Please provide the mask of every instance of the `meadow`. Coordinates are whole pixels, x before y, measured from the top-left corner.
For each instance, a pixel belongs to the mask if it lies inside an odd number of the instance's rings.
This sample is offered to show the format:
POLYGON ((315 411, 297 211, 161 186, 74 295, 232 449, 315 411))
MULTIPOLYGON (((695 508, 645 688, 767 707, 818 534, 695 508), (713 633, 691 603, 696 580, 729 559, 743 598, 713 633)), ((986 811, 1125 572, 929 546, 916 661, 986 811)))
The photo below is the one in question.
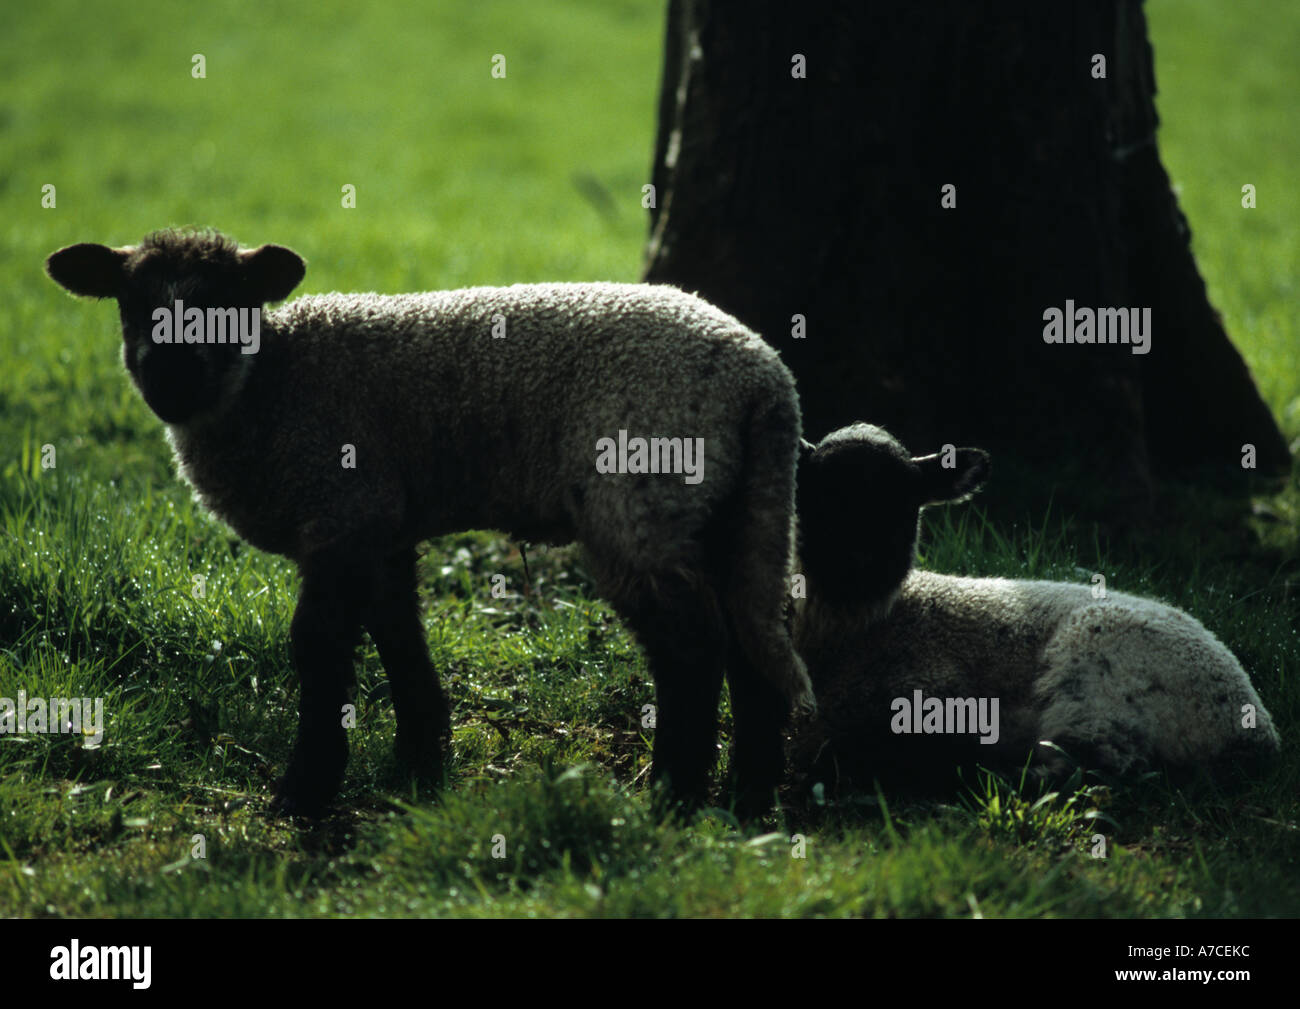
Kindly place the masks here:
MULTIPOLYGON (((1099 570, 1114 589, 1156 595, 1195 614, 1240 656, 1284 735, 1283 761, 1244 790, 1090 778, 1048 797, 1020 781, 976 774, 945 800, 879 794, 784 812, 747 831, 719 809, 683 825, 652 818, 646 789, 650 747, 640 710, 655 699, 642 654, 592 588, 573 550, 528 550, 484 532, 429 543, 420 565, 429 644, 455 706, 451 786, 437 797, 411 792, 392 761, 392 709, 374 647, 362 647, 352 756, 337 816, 315 825, 268 816, 269 791, 293 744, 297 691, 287 644, 297 580, 289 563, 247 547, 195 505, 173 471, 162 429, 124 375, 115 307, 65 296, 41 271, 48 253, 79 240, 124 245, 163 225, 215 226, 248 244, 285 243, 309 260, 301 293, 346 290, 404 291, 545 280, 636 280, 647 232, 640 190, 650 171, 664 5, 623 0, 364 5, 212 2, 193 12, 157 2, 47 3, 10 10, 0 53, 0 275, 0 696, 103 698, 106 727, 97 748, 61 734, 0 736, 0 916, 1294 916, 1300 913, 1300 635, 1300 476, 1240 502, 1194 484, 1166 484, 1157 507, 1172 518, 1151 534, 1108 543, 1069 514, 987 514, 977 503, 928 515, 921 563, 938 571, 1078 580, 1099 570), (506 77, 490 75, 494 54, 506 56, 506 77), (510 588, 500 599, 489 590, 498 573, 510 588)), ((1300 10, 1268 1, 1151 0, 1163 159, 1178 188, 1208 290, 1290 441, 1300 440, 1300 334, 1294 311, 1300 267, 1300 104, 1300 10), (1259 209, 1241 209, 1241 185, 1257 185, 1259 209)), ((721 775, 730 724, 724 706, 721 775)))

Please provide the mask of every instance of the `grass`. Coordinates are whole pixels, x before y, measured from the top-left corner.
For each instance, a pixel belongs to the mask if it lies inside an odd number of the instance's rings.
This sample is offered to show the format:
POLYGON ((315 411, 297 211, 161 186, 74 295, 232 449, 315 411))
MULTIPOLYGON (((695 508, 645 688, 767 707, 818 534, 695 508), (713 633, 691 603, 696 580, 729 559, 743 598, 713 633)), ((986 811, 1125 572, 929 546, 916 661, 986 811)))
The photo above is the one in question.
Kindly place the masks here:
MULTIPOLYGON (((269 784, 286 762, 297 715, 286 637, 297 583, 287 562, 246 548, 194 505, 173 472, 160 427, 121 373, 115 312, 63 296, 40 272, 46 254, 75 240, 127 243, 163 224, 215 224, 246 242, 281 241, 309 258, 304 290, 404 290, 547 279, 635 279, 646 232, 639 191, 648 170, 662 28, 658 6, 629 3, 317 6, 211 4, 182 16, 154 3, 50 4, 10 11, 0 67, 9 100, 0 107, 0 268, 7 282, 0 333, 0 695, 103 697, 105 739, 92 749, 65 735, 0 736, 0 915, 395 916, 1105 916, 1294 915, 1300 911, 1297 756, 1289 744, 1281 767, 1240 794, 1161 781, 1085 782, 1046 798, 1020 781, 978 774, 945 802, 882 794, 783 814, 761 830, 743 831, 716 809, 687 827, 652 820, 644 788, 650 742, 639 713, 654 697, 642 657, 567 550, 528 553, 483 533, 433 542, 421 564, 430 646, 456 706, 452 787, 435 800, 408 792, 390 757, 394 721, 374 649, 363 651, 351 758, 339 817, 310 827, 266 816, 269 784), (190 77, 192 54, 205 54, 207 78, 190 77), (495 53, 507 56, 506 79, 489 76, 495 53), (44 184, 56 186, 57 208, 39 206, 44 184), (341 207, 343 185, 356 186, 356 210, 341 207), (495 574, 506 575, 506 595, 489 592, 495 574)), ((1294 45, 1300 14, 1271 4, 1149 3, 1161 87, 1162 151, 1196 235, 1195 248, 1212 295, 1290 439, 1300 438, 1300 383, 1293 316, 1300 208, 1286 168, 1300 162, 1294 45), (1259 210, 1240 208, 1240 185, 1258 186, 1259 210)), ((1258 497, 1249 517, 1205 487, 1168 487, 1162 505, 1175 518, 1151 535, 1109 538, 1056 513, 989 516, 973 505, 928 515, 923 564, 944 571, 1082 580, 1158 596, 1192 611, 1242 658, 1288 740, 1300 723, 1297 556, 1300 485, 1258 497)))

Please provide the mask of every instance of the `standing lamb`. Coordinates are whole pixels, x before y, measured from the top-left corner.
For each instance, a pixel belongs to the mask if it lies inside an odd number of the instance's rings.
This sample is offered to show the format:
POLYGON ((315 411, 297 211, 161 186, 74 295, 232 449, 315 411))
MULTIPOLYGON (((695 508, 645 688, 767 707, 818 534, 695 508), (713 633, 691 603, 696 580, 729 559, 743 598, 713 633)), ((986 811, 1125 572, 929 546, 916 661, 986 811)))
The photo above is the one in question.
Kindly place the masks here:
POLYGON ((1114 592, 1095 599, 1090 586, 1057 582, 955 577, 912 569, 923 505, 964 499, 984 484, 989 458, 980 449, 956 449, 945 462, 940 455, 913 458, 886 430, 861 424, 834 432, 814 448, 806 444, 798 475, 799 552, 808 593, 797 619, 795 641, 813 680, 819 712, 795 743, 795 766, 821 774, 838 767, 840 775, 870 787, 873 778, 917 785, 950 781, 957 764, 1021 767, 1032 752, 1037 773, 1059 777, 1071 769, 1058 750, 1039 744, 1046 739, 1086 766, 1124 775, 1148 767, 1228 769, 1239 759, 1275 755, 1280 739, 1245 671, 1227 648, 1192 616, 1159 602, 1114 592))
POLYGON ((339 293, 303 297, 263 315, 262 305, 285 298, 304 276, 304 260, 281 245, 242 250, 221 234, 166 231, 150 234, 136 247, 75 244, 48 257, 49 276, 74 294, 117 299, 124 333, 124 362, 147 404, 163 420, 180 469, 202 502, 253 545, 295 560, 303 582, 290 633, 301 689, 298 738, 276 801, 285 812, 317 813, 338 792, 348 754, 340 713, 354 679, 352 653, 364 626, 374 640, 392 684, 399 757, 436 779, 449 733, 449 708, 428 654, 416 597, 415 548, 420 540, 472 528, 494 528, 531 541, 583 543, 598 586, 635 631, 648 654, 659 706, 653 756, 654 776, 687 805, 703 798, 715 757, 718 701, 724 666, 736 711, 736 789, 751 811, 769 803, 784 768, 781 731, 791 705, 810 706, 812 688, 783 620, 793 542, 794 481, 801 421, 793 379, 774 351, 741 323, 696 297, 668 287, 603 283, 523 285, 390 296, 339 293))

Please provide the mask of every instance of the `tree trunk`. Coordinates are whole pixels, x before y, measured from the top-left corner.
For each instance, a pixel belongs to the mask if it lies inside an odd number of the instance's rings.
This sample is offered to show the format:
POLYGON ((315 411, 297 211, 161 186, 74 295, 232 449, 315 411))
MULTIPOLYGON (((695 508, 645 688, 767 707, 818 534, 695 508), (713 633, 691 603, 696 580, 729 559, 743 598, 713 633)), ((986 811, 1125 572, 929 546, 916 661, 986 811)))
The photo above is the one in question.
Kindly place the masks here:
POLYGON ((1104 480, 1126 504, 1147 499, 1152 471, 1203 463, 1240 476, 1244 445, 1255 445, 1258 473, 1288 472, 1288 447, 1208 299, 1190 250, 1190 235, 1157 155, 1153 59, 1139 0, 975 3, 961 0, 888 4, 851 0, 796 5, 760 0, 741 6, 702 0, 671 0, 653 175, 656 197, 645 278, 698 292, 748 323, 779 349, 799 381, 807 438, 861 418, 889 427, 917 452, 947 444, 983 444, 1020 465, 1073 462, 1093 486, 1104 480), (1066 310, 1150 308, 1149 353, 1136 344, 1046 343, 1047 310, 1066 310), (947 185, 954 186, 955 207, 940 205, 947 185))

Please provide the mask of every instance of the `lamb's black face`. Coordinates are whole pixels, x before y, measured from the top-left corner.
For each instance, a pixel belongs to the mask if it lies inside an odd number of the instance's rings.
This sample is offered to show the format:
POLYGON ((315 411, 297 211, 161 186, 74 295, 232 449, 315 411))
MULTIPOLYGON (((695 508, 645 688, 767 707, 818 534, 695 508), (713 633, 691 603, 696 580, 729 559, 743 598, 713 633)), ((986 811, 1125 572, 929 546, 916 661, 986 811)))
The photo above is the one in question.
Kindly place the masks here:
POLYGON ((979 449, 958 449, 947 460, 941 455, 913 458, 898 441, 881 428, 859 424, 834 432, 804 453, 799 466, 797 499, 800 531, 799 555, 805 572, 826 597, 847 604, 870 603, 886 600, 905 578, 913 563, 921 509, 923 505, 962 498, 980 487, 988 473, 988 456, 979 449))
POLYGON ((267 302, 285 297, 302 278, 305 264, 293 251, 274 245, 241 251, 233 240, 214 232, 196 233, 165 231, 148 235, 139 246, 115 249, 93 244, 73 245, 50 256, 46 269, 55 280, 74 293, 117 298, 123 330, 123 361, 150 408, 166 423, 183 423, 214 408, 230 385, 231 374, 248 366, 247 351, 258 349, 251 330, 261 322, 251 316, 267 302), (203 321, 201 329, 185 331, 186 314, 197 309, 203 321))
POLYGON ((143 244, 123 267, 126 281, 118 301, 124 336, 123 360, 150 408, 166 423, 181 423, 216 407, 228 374, 240 366, 241 346, 236 342, 217 344, 183 342, 183 329, 169 323, 171 342, 155 340, 158 308, 173 314, 178 300, 185 310, 261 308, 241 270, 236 247, 215 242, 177 249, 143 244))
POLYGON ((801 460, 798 476, 797 505, 800 533, 799 553, 804 570, 823 594, 838 601, 855 603, 886 598, 906 575, 912 563, 921 503, 915 491, 918 480, 915 464, 896 441, 875 436, 878 429, 860 425, 831 434, 801 460))

